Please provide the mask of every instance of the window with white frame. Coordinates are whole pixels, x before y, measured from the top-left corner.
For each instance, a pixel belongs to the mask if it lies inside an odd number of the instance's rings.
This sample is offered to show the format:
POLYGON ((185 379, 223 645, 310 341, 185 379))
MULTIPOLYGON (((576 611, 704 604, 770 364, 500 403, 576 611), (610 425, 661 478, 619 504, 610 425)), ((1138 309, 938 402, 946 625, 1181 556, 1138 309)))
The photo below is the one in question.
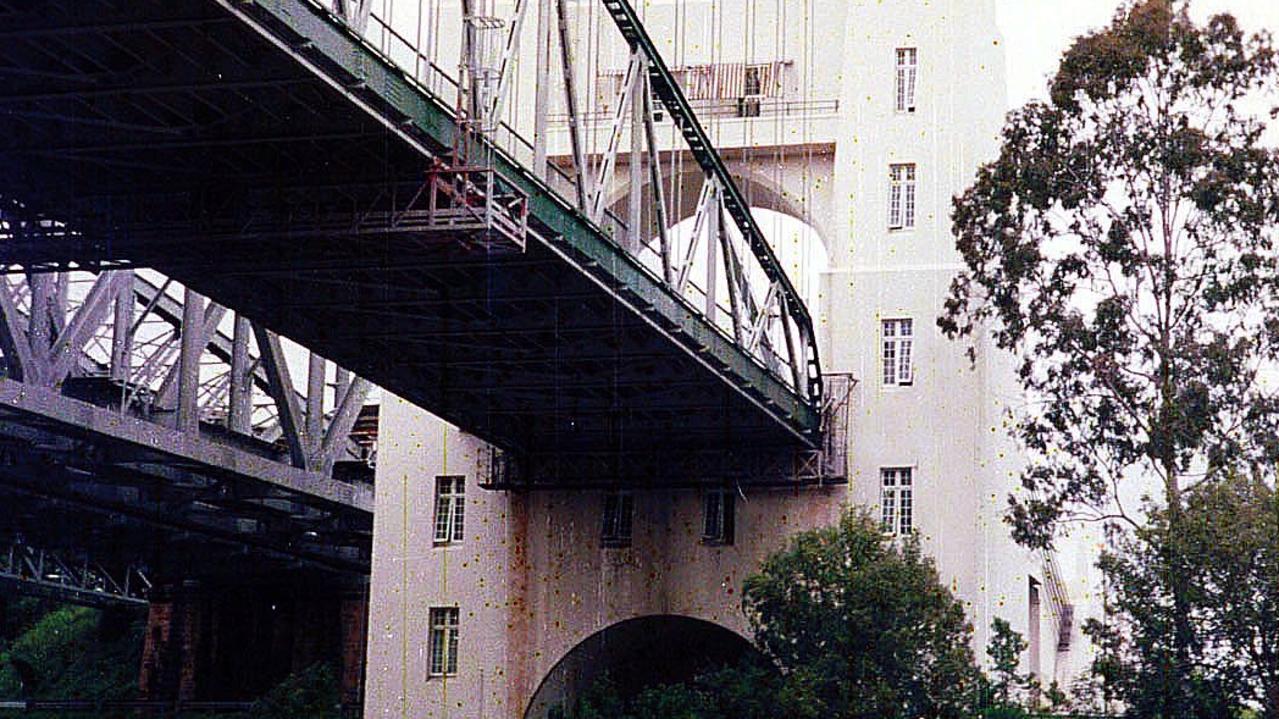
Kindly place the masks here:
POLYGON ((744 69, 743 88, 744 96, 762 96, 764 93, 764 75, 768 67, 757 65, 747 65, 744 69))
POLYGON ((713 490, 706 493, 704 499, 703 541, 712 544, 732 544, 734 539, 735 521, 735 496, 731 490, 713 490))
POLYGON ((434 540, 436 544, 445 544, 461 542, 464 535, 465 501, 464 477, 458 476, 443 476, 436 478, 435 505, 435 529, 434 540))
POLYGON ((911 229, 915 227, 916 197, 916 164, 890 164, 889 230, 911 229))
POLYGON ((913 532, 913 473, 911 467, 887 467, 880 469, 881 485, 881 527, 887 534, 904 535, 913 532))
POLYGON ((916 111, 917 48, 896 48, 895 103, 896 112, 911 113, 916 111))
POLYGON ((881 320, 883 380, 884 385, 907 386, 913 384, 913 320, 908 318, 898 318, 881 320))
POLYGON ((611 492, 605 496, 603 516, 602 542, 604 546, 627 546, 631 543, 633 510, 633 496, 628 492, 611 492))
POLYGON ((431 676, 451 676, 457 674, 458 660, 459 609, 455 607, 434 607, 429 609, 430 634, 429 639, 429 672, 431 676))

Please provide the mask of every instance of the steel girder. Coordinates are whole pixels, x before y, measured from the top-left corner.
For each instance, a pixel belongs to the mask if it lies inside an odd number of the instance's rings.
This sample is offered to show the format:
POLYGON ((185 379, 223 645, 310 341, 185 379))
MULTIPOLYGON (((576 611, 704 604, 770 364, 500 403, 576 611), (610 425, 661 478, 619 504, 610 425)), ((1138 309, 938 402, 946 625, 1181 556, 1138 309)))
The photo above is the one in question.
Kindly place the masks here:
POLYGON ((266 575, 285 569, 304 572, 363 574, 368 571, 372 506, 372 487, 323 477, 193 433, 170 429, 39 388, 5 380, 0 383, 0 494, 7 509, 0 521, 4 536, 23 536, 42 547, 76 551, 92 548, 106 559, 149 567, 155 579, 266 575))

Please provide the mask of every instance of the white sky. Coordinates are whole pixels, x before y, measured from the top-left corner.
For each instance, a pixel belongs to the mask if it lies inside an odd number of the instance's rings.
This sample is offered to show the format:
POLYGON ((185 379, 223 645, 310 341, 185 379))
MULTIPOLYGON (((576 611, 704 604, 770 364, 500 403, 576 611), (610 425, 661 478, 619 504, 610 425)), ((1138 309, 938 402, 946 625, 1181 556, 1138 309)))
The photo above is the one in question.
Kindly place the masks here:
MULTIPOLYGON (((1116 0, 996 0, 999 26, 1004 38, 1007 55, 1007 72, 1010 107, 1018 107, 1029 99, 1045 97, 1047 79, 1052 74, 1061 55, 1075 37, 1108 24, 1120 2, 1116 0)), ((1227 11, 1236 16, 1245 30, 1251 32, 1264 29, 1279 36, 1279 0, 1191 0, 1191 13, 1198 21, 1218 12, 1227 11)))

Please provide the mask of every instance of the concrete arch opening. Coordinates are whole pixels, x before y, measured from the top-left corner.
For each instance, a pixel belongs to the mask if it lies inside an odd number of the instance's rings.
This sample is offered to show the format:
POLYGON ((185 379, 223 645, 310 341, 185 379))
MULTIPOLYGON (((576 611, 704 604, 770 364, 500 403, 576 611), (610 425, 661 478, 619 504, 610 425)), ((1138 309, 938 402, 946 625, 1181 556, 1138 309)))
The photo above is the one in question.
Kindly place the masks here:
POLYGON ((598 681, 608 675, 623 696, 632 696, 646 687, 689 680, 708 670, 734 663, 759 652, 743 636, 713 622, 677 615, 653 615, 622 621, 588 636, 565 654, 545 676, 529 703, 523 719, 552 719, 598 681))
MULTIPOLYGON (((821 276, 829 267, 831 254, 825 229, 809 210, 809 200, 789 192, 773 177, 749 165, 738 163, 730 169, 735 181, 750 205, 752 215, 770 242, 788 277, 802 296, 811 313, 819 315, 821 276)), ((672 260, 677 266, 688 257, 692 258, 689 300, 699 304, 705 301, 708 252, 719 253, 719 248, 708 248, 704 241, 690 251, 690 241, 696 221, 698 202, 703 186, 703 176, 698 168, 686 166, 676 177, 675 196, 667 198, 667 220, 672 260)), ((662 273, 658 239, 660 234, 651 197, 652 184, 646 181, 642 187, 641 228, 646 241, 638 250, 638 258, 655 273, 662 273)), ((608 211, 628 223, 629 203, 628 183, 622 180, 609 196, 608 211)), ((720 319, 726 321, 729 301, 726 272, 717 268, 715 295, 722 308, 720 319)), ((745 265, 752 286, 767 288, 767 283, 753 261, 746 260, 745 265)), ((744 255, 748 252, 735 225, 726 218, 726 232, 744 255)))
MULTIPOLYGON (((829 213, 823 210, 826 204, 821 197, 805 197, 792 191, 798 185, 828 185, 821 170, 798 165, 773 177, 768 171, 743 162, 729 162, 730 175, 754 213, 763 210, 792 218, 811 227, 824 246, 828 241, 826 227, 821 226, 821 221, 829 213)), ((669 225, 678 225, 694 217, 704 180, 702 172, 690 162, 685 164, 672 183, 669 176, 663 178, 669 225)), ((629 225, 629 183, 624 181, 624 167, 618 170, 618 178, 606 196, 608 211, 629 225)), ((643 182, 640 224, 643 237, 655 237, 658 233, 651 182, 647 178, 643 182)))
MULTIPOLYGON (((768 239, 781 266, 813 315, 820 315, 822 306, 822 276, 829 270, 830 260, 826 246, 815 228, 794 216, 766 208, 751 206, 751 213, 768 239)), ((705 301, 706 288, 714 280, 716 303, 719 307, 718 321, 727 331, 731 308, 727 273, 718 265, 708 274, 709 258, 723 255, 723 249, 718 242, 710 248, 704 235, 695 242, 696 217, 690 216, 668 229, 672 262, 677 271, 684 261, 691 258, 690 280, 685 295, 699 306, 705 301)), ((724 227, 731 243, 745 260, 743 265, 755 302, 762 305, 769 284, 759 266, 745 256, 748 251, 737 227, 730 222, 724 227)), ((640 249, 639 258, 653 273, 661 273, 660 245, 657 237, 653 237, 640 249)))

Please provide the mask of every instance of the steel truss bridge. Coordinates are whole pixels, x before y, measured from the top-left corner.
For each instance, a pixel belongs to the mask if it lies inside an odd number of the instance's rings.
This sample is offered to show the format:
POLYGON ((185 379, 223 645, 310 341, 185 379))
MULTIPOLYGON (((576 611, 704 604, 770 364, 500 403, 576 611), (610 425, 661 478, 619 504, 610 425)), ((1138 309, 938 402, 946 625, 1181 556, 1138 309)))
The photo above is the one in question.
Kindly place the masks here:
POLYGON ((148 568, 177 573, 195 563, 229 573, 289 565, 324 571, 366 571, 372 494, 359 460, 369 449, 351 436, 371 380, 495 446, 485 484, 508 488, 761 482, 799 485, 842 481, 846 381, 824 382, 811 316, 634 10, 625 0, 601 2, 631 52, 603 153, 585 149, 565 0, 517 0, 510 17, 494 17, 488 0, 462 0, 460 77, 450 78, 359 0, 6 0, 0 4, 0 269, 0 345, 8 378, 0 382, 0 489, 10 558, 0 578, 136 600, 148 568), (704 178, 690 238, 668 237, 671 204, 653 125, 670 122, 704 178), (538 3, 538 123, 530 142, 502 122, 526 15, 538 3), (547 162, 550 78, 559 76, 572 144, 570 162, 547 162), (280 334, 311 351, 304 391, 294 388, 280 334), (631 187, 619 202, 612 199, 623 155, 631 187), (82 541, 70 548, 57 543, 73 525, 82 541))
POLYGON ((367 574, 371 541, 373 417, 363 410, 369 383, 313 354, 306 358, 306 385, 295 389, 280 337, 151 271, 116 270, 0 276, 0 343, 6 371, 0 389, 0 585, 84 604, 143 604, 154 582, 199 578, 212 581, 269 580, 285 573, 296 579, 367 574))

